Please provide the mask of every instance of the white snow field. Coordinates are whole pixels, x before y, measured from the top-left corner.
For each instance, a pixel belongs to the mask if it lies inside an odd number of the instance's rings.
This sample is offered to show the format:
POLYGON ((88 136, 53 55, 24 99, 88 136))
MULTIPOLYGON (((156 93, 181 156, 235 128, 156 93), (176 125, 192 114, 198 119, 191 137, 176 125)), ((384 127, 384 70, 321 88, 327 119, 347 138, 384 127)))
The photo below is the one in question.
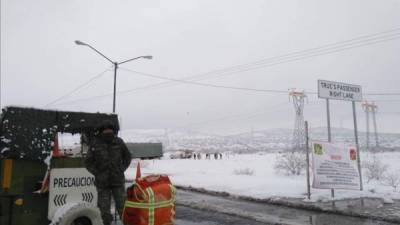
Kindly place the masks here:
MULTIPOLYGON (((186 159, 169 159, 168 154, 162 160, 149 160, 141 161, 141 167, 142 175, 153 174, 167 174, 175 185, 190 186, 215 191, 223 191, 232 194, 260 198, 281 197, 306 198, 307 189, 305 173, 298 176, 289 176, 278 173, 274 170, 274 165, 278 153, 259 153, 255 154, 244 154, 228 155, 224 154, 222 160, 207 160, 203 154, 202 160, 186 159)), ((383 198, 388 204, 394 199, 400 199, 400 193, 392 187, 373 180, 368 183, 364 180, 364 191, 336 190, 335 200, 351 198, 370 197, 383 198)), ((392 152, 390 153, 376 153, 376 156, 384 163, 389 165, 389 172, 396 172, 400 175, 400 153, 392 152)), ((323 190, 311 189, 312 194, 311 201, 331 201, 330 190, 323 190)), ((136 160, 126 172, 126 179, 134 179, 136 172, 136 160)), ((365 153, 361 155, 362 161, 371 160, 373 154, 365 153)))

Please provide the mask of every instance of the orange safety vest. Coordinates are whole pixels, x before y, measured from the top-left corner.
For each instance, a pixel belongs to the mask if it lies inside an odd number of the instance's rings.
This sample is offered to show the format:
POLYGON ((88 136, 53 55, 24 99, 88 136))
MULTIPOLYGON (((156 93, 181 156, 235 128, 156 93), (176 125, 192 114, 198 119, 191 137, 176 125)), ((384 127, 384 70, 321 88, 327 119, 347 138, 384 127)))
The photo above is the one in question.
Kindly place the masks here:
POLYGON ((136 179, 136 183, 127 189, 127 200, 124 207, 123 218, 124 224, 129 225, 173 225, 175 218, 175 202, 176 190, 166 175, 152 175, 145 177, 136 179))

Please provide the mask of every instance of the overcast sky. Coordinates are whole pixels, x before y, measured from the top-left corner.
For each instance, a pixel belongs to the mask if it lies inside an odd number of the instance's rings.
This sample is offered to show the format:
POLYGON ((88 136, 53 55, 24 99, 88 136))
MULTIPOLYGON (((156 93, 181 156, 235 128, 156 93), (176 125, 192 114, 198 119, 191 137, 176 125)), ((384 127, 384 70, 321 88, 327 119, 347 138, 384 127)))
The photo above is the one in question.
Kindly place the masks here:
MULTIPOLYGON (((87 47, 75 45, 74 40, 80 40, 92 45, 114 61, 121 61, 143 55, 153 55, 153 60, 141 59, 124 64, 118 71, 117 88, 117 112, 120 116, 123 129, 185 128, 205 132, 223 134, 280 127, 291 128, 294 123, 294 111, 287 94, 256 92, 209 87, 173 82, 161 87, 128 91, 165 81, 158 78, 140 75, 127 70, 177 79, 193 76, 204 79, 197 81, 209 84, 259 89, 286 90, 290 88, 315 92, 318 78, 362 85, 364 93, 399 93, 400 75, 400 0, 290 0, 152 0, 141 1, 69 0, 1 0, 1 25, 2 105, 19 105, 77 111, 112 112, 113 71, 110 63, 87 47), (110 69, 83 88, 50 105, 46 106, 107 69, 110 69), (275 57, 304 50, 311 51, 280 58, 275 57), (223 74, 219 70, 227 68, 228 74, 223 74), (326 49, 314 49, 324 45, 326 49)), ((400 96, 377 96, 365 95, 366 100, 379 100, 378 130, 388 132, 400 132, 400 96)), ((310 93, 305 109, 305 117, 313 127, 326 125, 325 102, 310 93)), ((352 128, 351 106, 350 102, 332 102, 332 125, 352 128)), ((362 131, 365 126, 365 116, 358 104, 359 126, 362 131)))

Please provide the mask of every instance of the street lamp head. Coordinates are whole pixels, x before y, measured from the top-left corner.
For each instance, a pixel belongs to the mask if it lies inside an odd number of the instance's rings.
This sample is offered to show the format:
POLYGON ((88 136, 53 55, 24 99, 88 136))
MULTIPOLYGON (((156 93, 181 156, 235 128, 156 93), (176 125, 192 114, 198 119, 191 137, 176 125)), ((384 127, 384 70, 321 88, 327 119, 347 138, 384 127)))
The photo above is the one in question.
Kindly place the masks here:
POLYGON ((142 56, 142 58, 148 59, 152 59, 154 57, 150 55, 146 56, 142 56))
POLYGON ((87 45, 87 44, 81 41, 77 40, 75 40, 75 44, 80 45, 87 45))

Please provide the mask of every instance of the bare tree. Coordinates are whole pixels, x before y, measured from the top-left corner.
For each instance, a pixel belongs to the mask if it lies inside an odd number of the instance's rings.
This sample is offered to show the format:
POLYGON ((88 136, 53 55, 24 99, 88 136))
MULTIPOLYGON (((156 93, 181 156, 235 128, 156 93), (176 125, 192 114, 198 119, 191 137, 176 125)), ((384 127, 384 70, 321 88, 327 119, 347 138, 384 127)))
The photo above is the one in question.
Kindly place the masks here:
POLYGON ((283 172, 287 175, 300 175, 302 171, 306 168, 306 158, 304 154, 304 153, 291 152, 289 153, 285 153, 278 155, 275 163, 274 167, 277 172, 283 172))
POLYGON ((363 163, 363 166, 365 170, 365 177, 367 178, 367 182, 368 184, 371 180, 375 180, 379 181, 383 178, 389 167, 387 164, 382 163, 382 161, 378 159, 374 154, 372 160, 373 161, 367 161, 363 163))
POLYGON ((399 188, 400 182, 400 175, 399 173, 400 171, 396 171, 398 172, 393 172, 389 173, 383 177, 382 182, 384 185, 392 187, 396 193, 398 186, 399 188))

